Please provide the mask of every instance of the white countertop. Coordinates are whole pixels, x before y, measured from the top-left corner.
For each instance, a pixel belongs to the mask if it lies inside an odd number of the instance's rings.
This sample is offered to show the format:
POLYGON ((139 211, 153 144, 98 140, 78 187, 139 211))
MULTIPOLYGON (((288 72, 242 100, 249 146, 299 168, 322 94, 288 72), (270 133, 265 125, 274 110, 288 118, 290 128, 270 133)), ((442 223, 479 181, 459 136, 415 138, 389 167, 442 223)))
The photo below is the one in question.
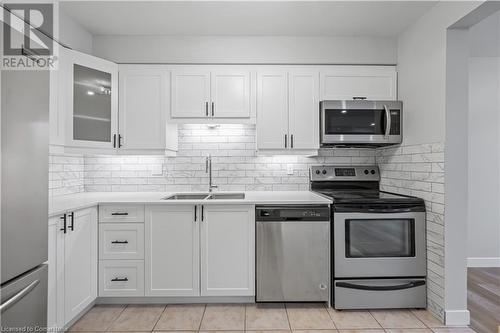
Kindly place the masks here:
MULTIPOLYGON (((229 199, 207 200, 162 200, 163 198, 179 192, 89 192, 53 197, 49 199, 49 217, 62 214, 66 212, 95 206, 99 204, 114 203, 164 204, 207 204, 257 204, 273 205, 294 204, 298 205, 305 204, 330 204, 332 201, 322 196, 309 191, 245 191, 245 199, 229 199)), ((233 193, 231 192, 213 192, 216 193, 233 193)))

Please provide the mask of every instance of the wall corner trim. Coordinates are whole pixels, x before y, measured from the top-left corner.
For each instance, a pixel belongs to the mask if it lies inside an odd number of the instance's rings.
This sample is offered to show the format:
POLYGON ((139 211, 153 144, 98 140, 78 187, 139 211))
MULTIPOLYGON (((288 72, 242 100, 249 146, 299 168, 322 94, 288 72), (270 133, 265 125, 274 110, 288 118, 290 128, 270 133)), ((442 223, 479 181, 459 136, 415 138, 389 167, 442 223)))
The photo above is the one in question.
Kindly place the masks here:
POLYGON ((468 310, 445 310, 445 325, 448 326, 468 326, 470 323, 470 314, 468 310))
POLYGON ((467 267, 500 267, 500 257, 469 257, 467 260, 467 267))

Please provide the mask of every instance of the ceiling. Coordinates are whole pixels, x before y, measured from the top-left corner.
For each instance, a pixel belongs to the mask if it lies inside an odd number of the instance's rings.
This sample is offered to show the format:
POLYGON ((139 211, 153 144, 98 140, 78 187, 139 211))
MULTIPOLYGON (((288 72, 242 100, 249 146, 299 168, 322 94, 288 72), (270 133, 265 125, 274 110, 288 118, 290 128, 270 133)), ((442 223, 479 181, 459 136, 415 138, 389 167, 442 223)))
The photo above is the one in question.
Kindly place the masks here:
POLYGON ((219 35, 294 36, 396 36, 433 6, 437 1, 66 1, 61 1, 61 9, 93 35, 152 35, 199 36, 219 35))

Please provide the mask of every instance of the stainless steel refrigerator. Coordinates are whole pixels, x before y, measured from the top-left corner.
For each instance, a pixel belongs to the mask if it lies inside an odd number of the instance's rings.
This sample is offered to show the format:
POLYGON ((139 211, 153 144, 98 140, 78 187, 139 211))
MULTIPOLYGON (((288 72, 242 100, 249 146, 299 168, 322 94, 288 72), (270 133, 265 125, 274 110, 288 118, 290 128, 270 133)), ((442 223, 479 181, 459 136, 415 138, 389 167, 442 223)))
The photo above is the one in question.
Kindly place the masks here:
POLYGON ((49 71, 18 71, 4 70, 1 74, 1 254, 1 322, 2 330, 17 328, 35 331, 46 327, 47 315, 47 266, 43 263, 47 260, 48 206, 48 163, 49 71))

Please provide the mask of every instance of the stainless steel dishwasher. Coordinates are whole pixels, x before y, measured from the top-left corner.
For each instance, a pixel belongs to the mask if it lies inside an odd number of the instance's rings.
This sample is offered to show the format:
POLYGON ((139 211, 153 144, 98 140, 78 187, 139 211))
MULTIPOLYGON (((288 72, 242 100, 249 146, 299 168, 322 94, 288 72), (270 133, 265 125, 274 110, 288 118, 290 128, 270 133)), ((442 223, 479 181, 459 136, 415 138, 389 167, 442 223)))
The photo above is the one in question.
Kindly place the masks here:
POLYGON ((256 246, 257 250, 256 259, 256 302, 329 302, 330 288, 330 209, 328 205, 307 205, 303 206, 293 205, 291 206, 256 206, 256 246))

